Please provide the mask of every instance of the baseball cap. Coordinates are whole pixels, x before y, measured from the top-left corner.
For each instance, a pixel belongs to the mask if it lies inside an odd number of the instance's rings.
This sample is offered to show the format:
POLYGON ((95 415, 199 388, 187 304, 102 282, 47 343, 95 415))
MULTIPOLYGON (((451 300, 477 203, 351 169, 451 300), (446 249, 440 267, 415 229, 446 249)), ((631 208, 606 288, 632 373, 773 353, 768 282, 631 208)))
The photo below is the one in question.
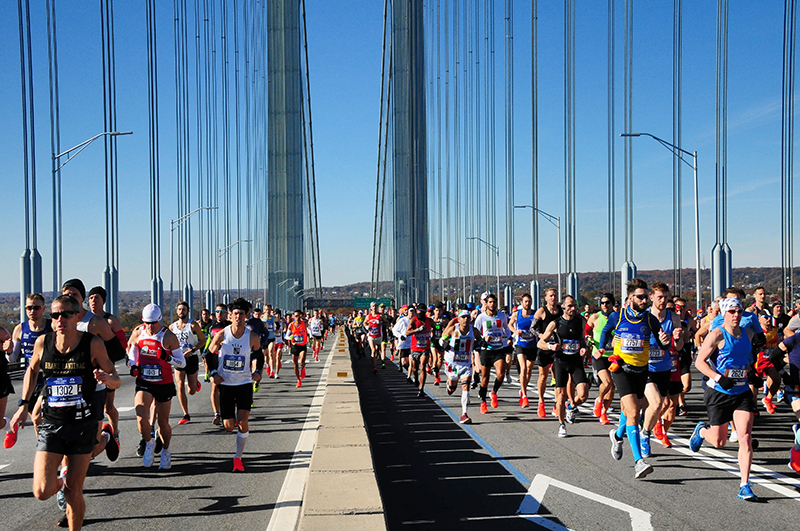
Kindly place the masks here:
POLYGON ((162 318, 162 313, 160 307, 155 304, 151 303, 146 305, 142 311, 142 321, 147 323, 148 322, 159 322, 162 318))

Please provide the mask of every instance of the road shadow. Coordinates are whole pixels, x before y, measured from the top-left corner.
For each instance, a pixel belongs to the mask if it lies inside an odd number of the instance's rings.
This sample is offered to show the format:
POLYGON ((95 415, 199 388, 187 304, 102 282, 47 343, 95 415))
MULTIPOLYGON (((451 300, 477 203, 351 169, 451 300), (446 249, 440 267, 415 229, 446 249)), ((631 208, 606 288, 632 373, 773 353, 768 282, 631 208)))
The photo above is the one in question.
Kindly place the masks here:
MULTIPOLYGON (((372 449, 375 468, 389 529, 449 529, 489 531, 542 528, 516 515, 527 490, 515 477, 483 449, 470 435, 431 399, 417 397, 417 389, 407 383, 405 375, 400 373, 395 365, 387 362, 387 367, 374 376, 370 358, 357 356, 358 349, 351 348, 354 375, 359 389, 360 403, 372 449)), ((539 514, 549 514, 548 509, 543 504, 539 514)), ((479 414, 473 405, 472 412, 479 414)))

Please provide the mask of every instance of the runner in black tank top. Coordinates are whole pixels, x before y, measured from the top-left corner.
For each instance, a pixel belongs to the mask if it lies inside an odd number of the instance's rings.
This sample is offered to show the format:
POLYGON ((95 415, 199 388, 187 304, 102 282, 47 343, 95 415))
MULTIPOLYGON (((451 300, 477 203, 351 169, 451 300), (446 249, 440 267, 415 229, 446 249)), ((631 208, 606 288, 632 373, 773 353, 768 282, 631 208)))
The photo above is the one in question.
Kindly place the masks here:
MULTIPOLYGON (((562 314, 561 308, 557 303, 557 294, 555 289, 549 288, 544 292, 545 305, 537 309, 534 318, 537 322, 536 331, 540 334, 544 332, 549 324, 559 318, 562 314)), ((538 403, 538 416, 543 419, 546 415, 544 399, 544 394, 550 372, 550 368, 553 362, 552 352, 546 350, 538 349, 537 364, 539 368, 537 383, 538 403)))

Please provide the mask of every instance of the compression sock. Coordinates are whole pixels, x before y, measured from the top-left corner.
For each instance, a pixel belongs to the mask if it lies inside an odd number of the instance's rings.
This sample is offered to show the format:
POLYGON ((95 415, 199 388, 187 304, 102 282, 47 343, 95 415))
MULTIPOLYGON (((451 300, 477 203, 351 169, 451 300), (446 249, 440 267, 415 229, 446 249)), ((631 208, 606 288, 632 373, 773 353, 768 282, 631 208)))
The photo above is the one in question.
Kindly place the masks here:
POLYGON ((470 401, 469 398, 469 390, 462 390, 461 400, 462 408, 462 414, 465 415, 467 414, 467 409, 470 401))
POLYGON ((633 457, 635 462, 642 459, 640 448, 640 431, 638 425, 626 425, 626 430, 631 448, 633 457))
POLYGON ((440 375, 440 370, 438 367, 434 366, 433 371, 436 378, 437 376, 437 379, 440 375))
POLYGON ((502 385, 503 384, 503 380, 499 379, 497 379, 494 381, 493 388, 493 393, 496 394, 497 394, 497 392, 502 385))
POLYGON ((616 433, 617 439, 621 439, 625 436, 626 430, 626 424, 627 420, 625 414, 622 412, 620 412, 619 424, 616 433))
POLYGON ((249 432, 238 432, 236 442, 236 453, 235 458, 241 458, 244 450, 247 439, 249 435, 249 432))
POLYGON ((480 386, 479 389, 479 397, 482 402, 486 402, 487 387, 485 386, 480 386))

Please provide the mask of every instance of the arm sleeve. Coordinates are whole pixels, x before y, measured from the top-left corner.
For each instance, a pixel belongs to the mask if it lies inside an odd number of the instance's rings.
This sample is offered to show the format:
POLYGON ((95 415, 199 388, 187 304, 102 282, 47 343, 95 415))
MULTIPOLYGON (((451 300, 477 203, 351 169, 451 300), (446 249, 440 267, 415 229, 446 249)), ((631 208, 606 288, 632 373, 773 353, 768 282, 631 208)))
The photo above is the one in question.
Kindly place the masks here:
POLYGON ((104 343, 109 359, 113 362, 111 363, 124 359, 126 355, 125 348, 120 342, 117 336, 115 336, 104 343))
POLYGON ((183 368, 186 366, 186 362, 182 348, 177 348, 179 349, 172 350, 170 354, 172 359, 170 363, 173 367, 178 368, 183 368))
POLYGON ((263 369, 265 362, 263 351, 260 347, 259 349, 251 351, 251 363, 254 358, 256 361, 256 368, 259 373, 263 369))
POLYGON ((612 334, 620 317, 619 312, 613 312, 609 317, 602 331, 600 336, 599 341, 600 348, 605 348, 608 342, 609 334, 612 334))
POLYGON ((127 356, 129 360, 129 365, 133 366, 134 365, 138 365, 138 360, 139 348, 137 345, 133 345, 128 349, 127 356))
POLYGON ((120 330, 115 333, 115 334, 123 348, 124 350, 127 346, 127 338, 125 334, 124 330, 120 330))
POLYGON ((12 363, 16 362, 18 360, 21 353, 21 347, 22 349, 21 341, 13 341, 13 348, 11 353, 7 357, 8 361, 12 363))

